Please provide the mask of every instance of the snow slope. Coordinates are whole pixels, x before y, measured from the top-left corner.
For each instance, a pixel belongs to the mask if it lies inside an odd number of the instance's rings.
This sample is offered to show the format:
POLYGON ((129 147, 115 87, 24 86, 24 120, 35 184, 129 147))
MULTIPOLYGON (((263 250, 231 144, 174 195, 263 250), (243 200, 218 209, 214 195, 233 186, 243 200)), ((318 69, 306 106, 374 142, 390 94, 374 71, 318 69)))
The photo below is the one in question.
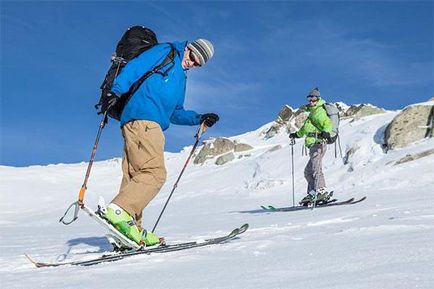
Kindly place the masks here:
MULTIPOLYGON (((291 148, 284 132, 268 140, 264 140, 262 132, 272 125, 269 123, 255 131, 230 138, 255 146, 253 151, 241 153, 242 157, 222 166, 213 165, 215 160, 209 160, 203 165, 189 165, 157 229, 170 242, 197 240, 222 234, 246 222, 250 224, 250 229, 238 239, 221 245, 165 254, 133 257, 122 261, 87 267, 71 267, 36 269, 22 255, 26 253, 41 261, 64 261, 91 258, 111 248, 104 237, 104 230, 82 212, 76 222, 68 226, 61 225, 58 220, 69 204, 75 201, 87 167, 87 163, 34 166, 24 168, 0 167, 0 288, 332 288, 403 288, 434 288, 434 200, 433 155, 398 165, 393 163, 407 155, 434 148, 434 139, 426 139, 406 148, 384 153, 381 148, 382 134, 387 124, 398 112, 388 112, 383 114, 369 116, 353 122, 346 120, 341 125, 343 153, 354 146, 358 148, 344 165, 342 159, 334 157, 334 149, 331 145, 324 161, 324 169, 328 186, 339 199, 367 196, 367 200, 357 205, 315 209, 296 212, 270 213, 259 210, 261 205, 292 206, 291 165, 291 148), (282 145, 281 149, 269 151, 277 145, 282 145)), ((120 158, 94 163, 85 202, 94 208, 100 195, 108 201, 114 196, 121 180, 120 158)), ((151 229, 191 149, 189 146, 179 153, 167 153, 168 180, 161 192, 144 212, 144 226, 151 229)), ((308 158, 301 155, 303 142, 299 141, 294 147, 295 169, 295 200, 300 200, 304 196, 306 184, 303 178, 303 170, 308 158)))

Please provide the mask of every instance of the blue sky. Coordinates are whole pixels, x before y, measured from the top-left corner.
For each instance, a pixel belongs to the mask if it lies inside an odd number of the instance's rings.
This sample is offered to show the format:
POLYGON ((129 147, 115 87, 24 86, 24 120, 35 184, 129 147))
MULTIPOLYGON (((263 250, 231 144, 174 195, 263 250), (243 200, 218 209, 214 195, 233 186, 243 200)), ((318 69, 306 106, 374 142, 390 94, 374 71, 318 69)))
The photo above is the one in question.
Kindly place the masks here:
MULTIPOLYGON (((192 40, 201 37, 211 40, 215 47, 215 57, 203 68, 188 72, 187 94, 185 106, 200 113, 218 112, 222 120, 206 133, 205 137, 234 135, 252 130, 274 119, 280 108, 285 104, 297 107, 303 104, 310 88, 318 85, 325 100, 352 103, 370 103, 390 109, 398 109, 415 102, 424 101, 434 95, 433 40, 433 1, 319 1, 161 2, 61 2, 57 1, 41 2, 1 1, 1 157, 0 164, 14 166, 57 163, 74 163, 88 160, 100 120, 93 107, 99 97, 99 86, 109 65, 110 57, 118 40, 127 27, 140 24, 151 28, 156 32, 161 43, 176 40, 192 40)), ((104 130, 97 155, 98 160, 121 156, 122 142, 118 122, 111 121, 104 130)), ((194 142, 195 127, 173 126, 166 131, 166 151, 177 151, 194 142)))

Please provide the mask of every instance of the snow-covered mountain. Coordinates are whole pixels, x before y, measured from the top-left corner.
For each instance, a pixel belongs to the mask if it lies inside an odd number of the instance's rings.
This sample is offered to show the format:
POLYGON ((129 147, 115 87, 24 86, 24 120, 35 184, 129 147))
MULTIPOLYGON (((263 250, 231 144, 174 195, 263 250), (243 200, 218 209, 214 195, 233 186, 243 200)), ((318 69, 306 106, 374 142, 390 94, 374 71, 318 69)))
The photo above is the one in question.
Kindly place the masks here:
MULTIPOLYGON (((434 155, 429 153, 434 147, 434 139, 424 139, 406 147, 385 152, 382 147, 386 125, 400 112, 388 111, 357 119, 343 119, 340 127, 343 158, 335 157, 334 146, 330 146, 324 161, 324 170, 328 188, 334 190, 336 198, 343 199, 368 196, 364 202, 354 205, 290 212, 270 213, 260 210, 260 205, 292 206, 291 153, 287 132, 283 129, 269 139, 263 135, 274 123, 269 123, 251 132, 228 138, 254 147, 250 151, 235 152, 233 160, 222 165, 215 165, 215 158, 209 159, 200 165, 189 165, 157 229, 157 233, 166 237, 168 243, 190 240, 198 240, 219 235, 246 222, 250 224, 250 229, 238 239, 220 245, 164 254, 132 257, 122 261, 87 267, 70 267, 35 269, 22 254, 27 253, 41 261, 56 261, 79 260, 94 257, 111 248, 104 237, 105 231, 82 212, 75 223, 65 226, 58 222, 68 205, 75 201, 88 163, 34 166, 22 168, 0 167, 0 270, 1 288, 280 288, 403 288, 434 288, 434 249, 434 155), (426 153, 416 160, 410 157, 422 152, 426 153)), ((115 195, 121 180, 120 158, 94 163, 85 202, 95 208, 100 195, 108 201, 115 195)), ((144 212, 144 227, 152 228, 191 149, 187 147, 179 153, 166 153, 168 180, 161 192, 144 212)), ((303 171, 308 158, 302 155, 303 145, 300 139, 294 147, 295 179, 295 203, 304 196, 306 189, 303 171)))

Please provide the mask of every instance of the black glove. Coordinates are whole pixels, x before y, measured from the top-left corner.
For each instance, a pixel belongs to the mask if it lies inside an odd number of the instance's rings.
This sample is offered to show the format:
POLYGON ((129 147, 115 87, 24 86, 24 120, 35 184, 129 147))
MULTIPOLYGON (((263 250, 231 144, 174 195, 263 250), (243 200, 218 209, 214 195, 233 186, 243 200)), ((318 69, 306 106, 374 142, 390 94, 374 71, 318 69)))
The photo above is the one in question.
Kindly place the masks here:
POLYGON ((204 123, 206 127, 211 127, 219 120, 219 116, 217 114, 213 113, 204 113, 206 114, 202 114, 200 119, 200 123, 204 123))
POLYGON ((110 105, 114 104, 120 97, 116 94, 112 92, 108 92, 110 93, 107 93, 107 98, 109 98, 108 103, 110 105))
POLYGON ((296 139, 294 138, 299 138, 299 137, 296 132, 291 133, 289 134, 289 138, 296 139))
POLYGON ((96 107, 99 105, 101 106, 99 114, 101 113, 105 113, 109 108, 112 108, 116 106, 116 102, 118 101, 119 97, 119 96, 114 93, 110 91, 101 96, 100 102, 96 107))
POLYGON ((332 137, 331 136, 329 132, 321 132, 320 134, 321 138, 328 140, 332 137))

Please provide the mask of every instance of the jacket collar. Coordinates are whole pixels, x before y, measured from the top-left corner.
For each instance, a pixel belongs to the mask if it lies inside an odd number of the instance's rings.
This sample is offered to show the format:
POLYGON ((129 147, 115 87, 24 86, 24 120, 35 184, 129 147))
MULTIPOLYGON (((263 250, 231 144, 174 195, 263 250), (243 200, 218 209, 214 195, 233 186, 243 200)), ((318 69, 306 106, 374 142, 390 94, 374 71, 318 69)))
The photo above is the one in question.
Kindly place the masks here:
POLYGON ((171 43, 174 48, 175 48, 178 55, 182 60, 183 57, 185 48, 187 45, 187 41, 180 42, 176 41, 171 43))
POLYGON ((315 106, 311 106, 307 105, 307 111, 309 111, 310 112, 315 110, 320 107, 324 104, 325 104, 325 101, 321 98, 319 98, 319 99, 315 106))

